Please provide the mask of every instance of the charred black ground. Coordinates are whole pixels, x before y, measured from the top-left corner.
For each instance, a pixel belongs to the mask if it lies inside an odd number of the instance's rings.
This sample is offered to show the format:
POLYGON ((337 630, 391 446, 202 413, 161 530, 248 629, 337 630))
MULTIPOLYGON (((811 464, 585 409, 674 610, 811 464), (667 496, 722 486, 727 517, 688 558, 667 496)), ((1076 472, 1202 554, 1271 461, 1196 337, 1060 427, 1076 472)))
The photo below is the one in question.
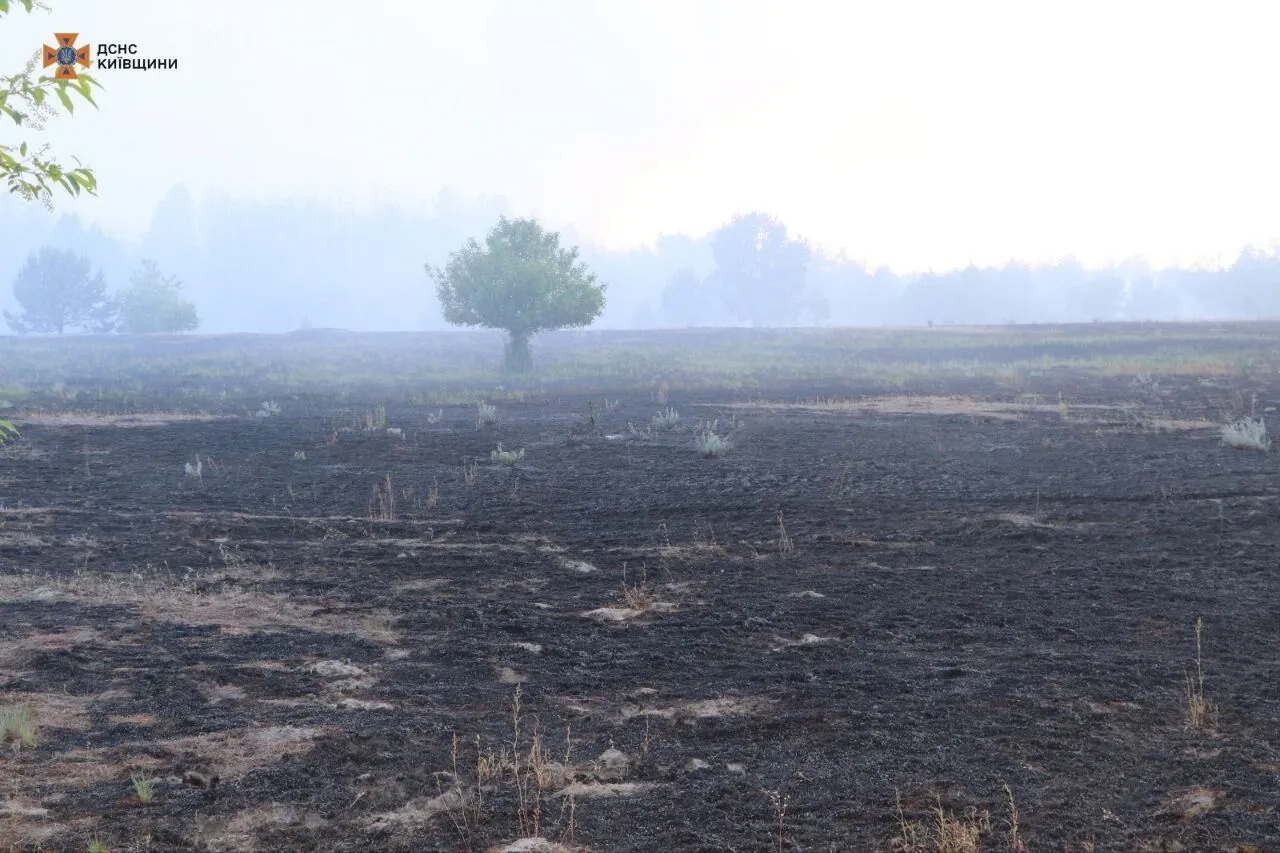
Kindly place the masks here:
MULTIPOLYGON (((662 373, 593 381, 590 395, 561 384, 502 381, 425 396, 420 388, 275 393, 273 415, 246 374, 226 398, 127 388, 73 374, 56 390, 34 383, 10 411, 23 437, 0 452, 0 706, 29 710, 39 730, 35 745, 0 752, 0 848, 83 851, 96 838, 110 850, 499 850, 529 835, 592 851, 894 850, 911 841, 934 851, 935 807, 961 821, 991 816, 978 850, 1280 850, 1280 482, 1275 454, 1230 449, 1219 441, 1223 421, 1252 414, 1271 422, 1280 387, 1271 365, 1206 367, 1199 343, 1159 374, 1046 365, 1039 372, 976 367, 970 376, 755 378, 738 388, 709 388, 662 373), (1188 673, 1195 673, 1197 619, 1208 717, 1199 729, 1188 726, 1188 673), (731 443, 722 458, 701 458, 694 437, 708 426, 731 443), (499 760, 476 805, 477 751, 499 760), (156 778, 152 802, 139 803, 130 776, 156 778), (478 425, 477 396, 495 404, 496 423, 478 425), (510 466, 490 461, 498 445, 525 455, 510 466), (674 428, 652 428, 655 412, 678 410, 674 428), (535 732, 548 755, 528 774, 535 732), (1011 840, 1009 794, 1017 805, 1018 837, 1011 840)), ((1045 355, 1032 344, 1009 361, 1045 355)), ((1149 354, 1169 345, 1152 333, 1149 354)))

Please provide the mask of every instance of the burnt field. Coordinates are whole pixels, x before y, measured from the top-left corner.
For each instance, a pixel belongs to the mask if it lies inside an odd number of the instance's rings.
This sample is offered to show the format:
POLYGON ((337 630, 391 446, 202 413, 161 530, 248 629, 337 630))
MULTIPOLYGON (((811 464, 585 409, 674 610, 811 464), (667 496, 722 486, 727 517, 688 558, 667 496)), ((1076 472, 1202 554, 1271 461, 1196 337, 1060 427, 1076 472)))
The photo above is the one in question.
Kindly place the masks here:
POLYGON ((521 381, 490 372, 493 337, 326 336, 229 339, 1 341, 0 398, 22 436, 0 450, 0 849, 27 851, 1087 851, 1280 851, 1280 481, 1276 454, 1225 445, 1220 427, 1245 416, 1273 422, 1280 395, 1275 325, 985 330, 657 333, 554 336, 534 354, 541 374, 521 381))

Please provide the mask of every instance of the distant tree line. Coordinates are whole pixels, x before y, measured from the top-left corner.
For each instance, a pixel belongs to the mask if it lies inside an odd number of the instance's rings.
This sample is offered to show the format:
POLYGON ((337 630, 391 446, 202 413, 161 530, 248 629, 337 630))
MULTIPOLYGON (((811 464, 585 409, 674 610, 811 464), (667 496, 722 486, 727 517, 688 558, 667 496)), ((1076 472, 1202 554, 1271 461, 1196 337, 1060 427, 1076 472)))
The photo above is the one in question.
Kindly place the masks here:
POLYGON ((1230 266, 1212 269, 1155 269, 1136 261, 1104 269, 1087 269, 1070 257, 1055 264, 1035 266, 1014 262, 1002 267, 978 267, 900 276, 884 269, 872 271, 844 256, 829 256, 788 235, 786 227, 774 217, 757 213, 739 216, 708 236, 702 272, 688 264, 671 273, 661 294, 656 325, 701 326, 746 322, 752 325, 886 325, 1042 323, 1280 317, 1280 255, 1247 246, 1230 266))
MULTIPOLYGON (((1280 316, 1280 260, 1273 251, 1247 247, 1220 269, 1159 269, 1137 262, 1091 269, 1070 258, 1047 264, 1018 263, 909 274, 876 268, 803 239, 772 214, 745 212, 706 235, 663 235, 650 245, 622 251, 601 249, 567 227, 561 232, 563 245, 580 247, 579 259, 609 290, 594 328, 645 328, 741 325, 922 325, 1214 319, 1280 316)), ((137 242, 109 236, 69 214, 55 219, 28 205, 17 207, 0 197, 0 227, 8 251, 0 254, 0 283, 14 280, 26 254, 47 245, 88 255, 110 284, 130 281, 143 258, 152 258, 165 273, 181 271, 184 298, 198 305, 201 331, 283 332, 299 328, 305 317, 313 326, 379 330, 442 329, 449 324, 437 291, 423 276, 423 263, 443 269, 453 252, 473 238, 479 242, 510 209, 501 199, 466 200, 443 192, 431 209, 382 204, 367 210, 339 210, 295 201, 197 200, 179 186, 158 205, 149 230, 137 242)), ((0 294, 0 308, 16 308, 6 286, 0 294)))
POLYGON ((5 321, 17 334, 48 333, 63 334, 75 330, 90 333, 118 332, 127 334, 174 333, 195 330, 199 324, 196 306, 181 296, 182 283, 176 278, 164 276, 153 261, 145 260, 131 278, 129 285, 115 293, 108 293, 106 280, 101 270, 93 274, 88 256, 46 246, 29 256, 13 282, 13 293, 21 310, 4 312, 5 321))

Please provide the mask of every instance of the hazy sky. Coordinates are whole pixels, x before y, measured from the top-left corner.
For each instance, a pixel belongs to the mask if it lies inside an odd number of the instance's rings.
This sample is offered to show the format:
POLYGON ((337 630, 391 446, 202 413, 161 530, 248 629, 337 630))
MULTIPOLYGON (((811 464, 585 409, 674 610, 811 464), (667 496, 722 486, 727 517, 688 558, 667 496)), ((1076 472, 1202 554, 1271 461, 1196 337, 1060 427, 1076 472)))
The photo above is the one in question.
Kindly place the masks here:
POLYGON ((137 0, 48 0, 54 12, 12 16, 1 24, 0 68, 14 71, 56 31, 79 31, 82 42, 136 42, 143 56, 179 58, 178 71, 102 71, 101 112, 61 120, 47 134, 60 152, 75 153, 99 171, 102 199, 60 204, 120 235, 144 229, 157 199, 181 181, 196 194, 315 197, 349 205, 382 198, 428 205, 440 188, 507 197, 514 209, 618 249, 652 241, 659 233, 705 233, 739 211, 765 209, 814 242, 901 271, 1076 255, 1090 265, 1139 255, 1159 264, 1201 262, 1280 237, 1280 111, 1275 110, 1280 4, 1272 2, 851 2, 847 0, 366 0, 277 0, 255 4, 137 0))

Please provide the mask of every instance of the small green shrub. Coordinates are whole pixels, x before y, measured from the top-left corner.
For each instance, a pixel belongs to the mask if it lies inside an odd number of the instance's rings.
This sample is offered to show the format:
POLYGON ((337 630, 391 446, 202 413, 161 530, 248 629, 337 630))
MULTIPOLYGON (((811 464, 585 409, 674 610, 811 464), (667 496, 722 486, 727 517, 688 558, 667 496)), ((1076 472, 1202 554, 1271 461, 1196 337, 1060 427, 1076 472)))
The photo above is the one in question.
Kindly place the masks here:
POLYGON ((504 451, 500 442, 496 449, 491 452, 491 460, 500 464, 509 465, 515 465, 518 461, 523 460, 526 451, 522 448, 516 451, 504 451))
POLYGON ((1270 450, 1272 444, 1271 439, 1267 436, 1265 422, 1260 418, 1246 417, 1221 427, 1221 434, 1222 442, 1232 448, 1266 452, 1270 450))
POLYGON ((153 800, 154 794, 154 787, 156 780, 142 772, 136 772, 131 775, 130 780, 137 798, 140 803, 147 804, 153 800))
POLYGON ((729 449, 729 443, 722 437, 710 429, 706 429, 695 438, 695 446, 699 454, 705 458, 719 458, 729 449))
POLYGON ((0 710, 0 742, 12 742, 16 748, 31 748, 36 745, 37 737, 37 728, 29 710, 21 707, 7 707, 0 710))
POLYGON ((680 415, 676 409, 672 408, 668 408, 653 415, 651 422, 654 428, 663 430, 670 429, 677 425, 680 420, 680 415))

